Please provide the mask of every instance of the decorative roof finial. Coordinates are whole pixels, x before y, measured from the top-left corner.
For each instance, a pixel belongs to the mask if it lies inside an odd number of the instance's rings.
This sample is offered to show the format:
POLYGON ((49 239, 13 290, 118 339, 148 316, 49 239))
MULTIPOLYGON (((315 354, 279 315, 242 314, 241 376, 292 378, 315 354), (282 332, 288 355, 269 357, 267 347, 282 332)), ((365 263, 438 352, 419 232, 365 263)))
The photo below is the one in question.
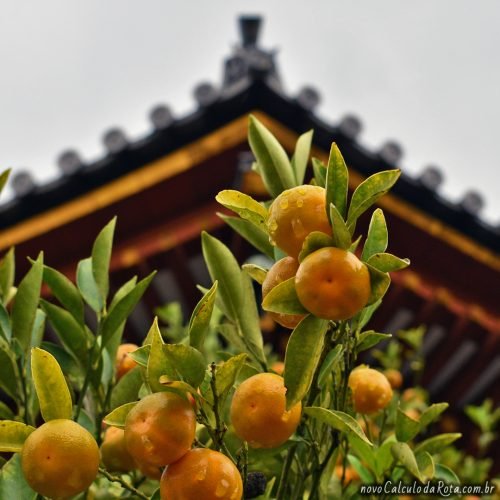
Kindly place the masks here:
POLYGON ((239 19, 240 29, 242 41, 242 46, 246 48, 249 47, 256 46, 262 22, 262 17, 257 15, 242 15, 239 19))

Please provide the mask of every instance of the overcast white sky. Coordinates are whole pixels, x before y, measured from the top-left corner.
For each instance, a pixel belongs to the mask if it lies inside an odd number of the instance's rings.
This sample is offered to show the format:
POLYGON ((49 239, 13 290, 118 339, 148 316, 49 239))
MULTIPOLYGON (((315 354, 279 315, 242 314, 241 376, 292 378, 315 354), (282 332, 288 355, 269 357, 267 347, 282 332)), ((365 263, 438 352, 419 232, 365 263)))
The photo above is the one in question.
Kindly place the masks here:
POLYGON ((181 0, 33 0, 1 1, 0 28, 0 167, 29 167, 40 181, 56 175, 55 159, 62 150, 73 146, 89 161, 103 154, 101 134, 112 126, 121 126, 131 138, 145 134, 150 126, 147 115, 153 104, 167 102, 179 116, 193 109, 192 88, 204 79, 219 84, 223 59, 238 39, 236 19, 239 13, 264 14, 262 45, 279 49, 278 62, 287 91, 295 93, 304 85, 316 86, 323 98, 319 113, 332 124, 347 113, 357 114, 365 125, 361 141, 376 148, 388 139, 395 139, 405 148, 403 167, 415 176, 428 164, 440 165, 446 176, 442 191, 449 199, 458 200, 468 188, 481 192, 487 202, 483 217, 494 224, 500 223, 499 151, 498 146, 500 107, 500 29, 500 2, 496 0, 421 0, 415 3, 398 0, 311 0, 307 2, 291 0, 213 0, 209 2, 181 0))

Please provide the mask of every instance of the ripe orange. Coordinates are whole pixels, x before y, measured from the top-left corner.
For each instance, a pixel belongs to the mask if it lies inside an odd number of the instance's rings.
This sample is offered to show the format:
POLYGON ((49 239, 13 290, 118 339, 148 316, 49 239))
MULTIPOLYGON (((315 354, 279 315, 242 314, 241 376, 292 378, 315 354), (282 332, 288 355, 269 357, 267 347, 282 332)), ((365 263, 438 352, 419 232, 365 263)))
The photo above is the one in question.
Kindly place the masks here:
POLYGON ((272 448, 277 447, 286 442, 295 431, 300 421, 301 415, 301 403, 299 402, 288 411, 286 411, 286 402, 284 380, 281 376, 270 373, 260 373, 249 378, 239 385, 234 394, 231 406, 231 419, 235 432, 241 439, 246 440, 251 447, 258 448, 272 448))
POLYGON ((113 472, 127 472, 136 468, 136 464, 133 458, 128 451, 125 444, 124 434, 124 430, 116 427, 108 427, 105 433, 103 441, 100 449, 102 462, 108 471, 113 472))
POLYGON ((129 343, 119 345, 117 352, 115 365, 116 369, 116 379, 118 380, 127 373, 134 368, 137 364, 128 354, 138 349, 137 345, 129 343))
POLYGON ((402 386, 403 380, 403 378, 401 372, 395 369, 388 369, 383 372, 389 381, 390 384, 393 389, 398 389, 402 386))
POLYGON ((196 416, 192 406, 187 400, 173 393, 167 392, 162 392, 149 395, 142 399, 128 414, 125 423, 125 443, 130 454, 139 462, 160 467, 171 463, 179 459, 190 449, 195 437, 196 421, 196 416))
POLYGON ((160 492, 162 500, 241 500, 243 492, 243 487, 241 475, 232 461, 220 452, 204 448, 190 450, 179 460, 166 468, 160 482, 160 492))
POLYGON ((384 408, 389 404, 392 398, 392 389, 385 375, 378 371, 367 367, 359 367, 351 372, 348 382, 349 386, 352 391, 354 406, 355 410, 360 413, 366 414, 375 412, 384 408))
POLYGON ((151 479, 160 480, 164 468, 153 465, 144 462, 136 461, 136 465, 140 472, 145 476, 151 479))
POLYGON ((298 269, 295 280, 297 296, 304 307, 313 314, 318 317, 330 320, 342 320, 349 319, 362 309, 367 303, 371 293, 369 273, 367 267, 352 253, 335 247, 326 247, 315 251, 307 256, 301 263, 298 269))
POLYGON ((284 371, 284 362, 282 361, 276 361, 271 365, 271 369, 279 375, 283 375, 284 371))
POLYGON ((86 490, 97 476, 99 464, 99 449, 93 436, 85 429, 74 421, 66 419, 56 419, 45 423, 28 436, 21 451, 22 469, 26 480, 33 490, 42 495, 52 498, 65 498, 73 496, 86 490))
MULTIPOLYGON (((279 284, 284 281, 295 276, 299 265, 298 261, 292 257, 286 257, 276 262, 271 268, 270 268, 262 285, 262 295, 263 300, 271 290, 279 284)), ((304 318, 305 315, 285 314, 270 312, 270 316, 278 323, 283 326, 291 329, 295 328, 300 321, 304 318)))
POLYGON ((326 211, 326 193, 323 187, 308 185, 303 185, 284 191, 275 199, 270 208, 267 226, 271 242, 292 257, 297 258, 301 250, 305 238, 313 231, 319 231, 328 235, 332 234, 326 211))

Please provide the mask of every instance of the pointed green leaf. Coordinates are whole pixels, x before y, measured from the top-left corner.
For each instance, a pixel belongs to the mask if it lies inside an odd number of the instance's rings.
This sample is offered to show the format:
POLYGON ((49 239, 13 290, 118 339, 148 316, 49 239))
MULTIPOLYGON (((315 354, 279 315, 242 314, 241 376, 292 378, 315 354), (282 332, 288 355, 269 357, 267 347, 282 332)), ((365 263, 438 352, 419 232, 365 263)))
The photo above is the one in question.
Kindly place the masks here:
POLYGON ((133 276, 133 277, 120 287, 116 292, 109 306, 109 311, 123 298, 130 292, 131 292, 136 285, 137 281, 137 276, 133 276))
POLYGON ((105 303, 109 290, 109 265, 111 257, 113 240, 116 222, 116 216, 101 230, 93 245, 91 258, 92 264, 92 271, 94 279, 101 294, 102 301, 105 303))
POLYGON ((31 341, 31 335, 38 305, 42 280, 43 268, 43 254, 41 253, 19 285, 14 302, 11 318, 12 318, 12 329, 13 337, 17 339, 23 350, 28 351, 31 341))
MULTIPOLYGON (((187 383, 194 387, 198 387, 202 382, 205 376, 206 367, 206 363, 202 354, 196 349, 190 346, 179 344, 163 344, 163 352, 165 353, 170 364, 182 378, 187 383)), ((152 345, 152 352, 154 348, 152 345)))
POLYGON ((166 376, 161 376, 159 380, 163 387, 165 392, 172 392, 186 399, 188 394, 191 394, 195 400, 199 402, 203 400, 202 396, 198 393, 196 389, 187 383, 182 381, 172 381, 166 376))
POLYGON ((2 420, 0 423, 0 452, 20 452, 26 439, 35 429, 35 428, 20 422, 14 421, 2 420))
POLYGON ((330 204, 330 218, 332 225, 332 229, 334 245, 335 246, 342 249, 348 249, 351 245, 351 235, 342 217, 335 206, 336 205, 330 204))
POLYGON ((373 212, 370 223, 366 240, 363 249, 361 260, 366 261, 374 254, 385 252, 388 244, 388 231, 384 215, 382 210, 378 208, 373 212))
POLYGON ((377 300, 374 303, 367 306, 360 312, 355 316, 353 324, 356 325, 356 330, 359 331, 367 325, 373 315, 381 304, 381 300, 377 300))
POLYGON ((205 232, 202 232, 202 248, 204 257, 211 277, 213 282, 218 281, 218 295, 224 305, 224 309, 230 319, 237 321, 239 313, 243 305, 243 287, 241 277, 241 271, 239 265, 234 256, 227 246, 219 240, 205 232))
POLYGON ((385 334, 376 332, 372 330, 363 332, 359 335, 356 347, 357 353, 367 350, 376 345, 380 342, 387 339, 391 338, 392 334, 385 334))
POLYGON ((368 259, 367 263, 371 266, 379 271, 386 273, 395 271, 403 269, 409 266, 410 262, 409 259, 400 259, 400 258, 388 253, 378 253, 373 255, 368 259))
POLYGON ((248 221, 237 217, 233 217, 218 213, 218 216, 223 220, 235 231, 253 246, 262 253, 272 259, 274 258, 274 249, 269 240, 268 234, 248 221))
POLYGON ((460 481, 457 475, 448 467, 442 464, 435 464, 435 476, 434 474, 435 479, 444 481, 448 484, 452 484, 459 485, 460 481))
POLYGON ((327 168, 322 161, 316 158, 312 158, 312 163, 314 175, 314 179, 317 185, 321 187, 325 187, 326 183, 327 168))
POLYGON ((301 321, 293 331, 288 342, 285 355, 285 361, 284 378, 286 391, 287 409, 289 409, 297 403, 301 401, 310 390, 314 374, 320 360, 324 343, 324 339, 328 326, 328 321, 316 317, 312 315, 308 315, 301 321))
POLYGON ((3 304, 0 303, 0 338, 2 338, 8 343, 10 343, 12 337, 12 333, 9 315, 3 304))
POLYGON ((338 430, 343 433, 345 433, 349 436, 354 435, 365 443, 371 446, 372 444, 366 436, 358 422, 351 416, 343 412, 331 410, 319 407, 308 407, 304 409, 304 413, 338 430))
POLYGON ((114 409, 127 403, 137 401, 139 392, 143 382, 142 372, 140 367, 135 367, 125 374, 114 387, 111 394, 110 409, 114 409))
POLYGON ((440 415, 449 407, 449 403, 437 403, 430 406, 421 414, 420 418, 420 422, 422 429, 426 427, 431 423, 437 420, 440 415))
POLYGON ((409 444, 403 443, 398 442, 391 445, 391 451, 395 459, 399 461, 413 476, 421 482, 423 481, 414 453, 408 445, 409 444))
POLYGON ((49 287, 56 298, 72 315, 78 323, 83 324, 84 322, 84 304, 81 295, 76 287, 65 275, 54 269, 48 266, 44 266, 43 276, 43 280, 49 287))
POLYGON ((391 282, 390 276, 386 273, 380 271, 369 264, 365 264, 367 267, 370 275, 371 293, 368 303, 368 305, 373 304, 383 298, 389 287, 391 282))
POLYGON ((7 344, 0 342, 0 388, 8 395, 15 400, 17 400, 19 388, 18 387, 19 373, 13 353, 7 344))
POLYGON ((36 500, 39 495, 30 488, 24 476, 21 464, 21 455, 16 452, 10 459, 0 470, 0 498, 7 500, 36 500))
POLYGON ((35 315, 35 320, 33 324, 33 327, 31 335, 31 342, 30 347, 39 347, 42 341, 45 331, 45 325, 46 315, 44 311, 38 308, 35 315))
POLYGON ((156 272, 152 272, 151 274, 142 280, 130 291, 121 299, 116 303, 106 316, 102 324, 102 344, 104 348, 109 340, 110 341, 113 335, 127 319, 134 309, 142 297, 152 280, 156 272))
POLYGON ((234 190, 222 190, 216 196, 216 201, 225 207, 238 214, 242 218, 249 221, 260 229, 266 232, 266 222, 268 215, 268 211, 263 205, 244 193, 234 190))
POLYGON ((128 353, 129 357, 131 357, 136 363, 146 369, 148 362, 149 356, 151 348, 151 344, 146 344, 132 352, 128 353))
POLYGON ((47 314, 48 318, 58 337, 66 350, 73 354, 76 359, 83 364, 85 364, 89 354, 90 343, 90 339, 85 330, 69 312, 62 308, 46 301, 42 299, 40 303, 43 310, 47 314))
POLYGON ((91 258, 87 258, 80 261, 77 266, 76 277, 77 287, 85 301, 95 312, 99 313, 103 310, 104 306, 103 298, 99 290, 93 274, 91 258))
POLYGON ((425 451, 431 454, 437 453, 451 444, 463 436, 461 433, 446 433, 444 434, 440 434, 427 439, 418 444, 415 449, 415 453, 419 453, 425 451))
POLYGON ((403 442, 407 442, 414 438, 418 434, 420 430, 420 422, 415 420, 407 415, 398 407, 396 418, 396 436, 398 441, 403 442))
POLYGON ((137 402, 131 402, 123 405, 115 409, 108 414, 103 420, 106 425, 120 428, 124 430, 126 418, 129 412, 136 406, 137 402))
POLYGON ((349 463, 355 471, 359 474, 361 481, 365 484, 371 484, 374 482, 374 478, 370 472, 356 456, 349 454, 347 457, 349 463))
POLYGON ((40 409, 42 416, 46 422, 55 419, 72 419, 72 402, 70 392, 68 386, 61 369, 56 359, 50 353, 39 348, 33 348, 31 352, 31 365, 33 381, 40 405, 40 409))
POLYGON ((0 262, 0 296, 2 299, 2 303, 6 305, 6 299, 9 297, 11 288, 14 286, 15 268, 15 260, 14 249, 12 246, 4 256, 0 262))
POLYGON ((298 298, 295 287, 295 276, 282 282, 276 286, 267 294, 262 303, 262 307, 267 311, 288 314, 307 314, 307 310, 303 307, 298 298))
POLYGON ((9 168, 1 173, 0 176, 0 192, 2 192, 7 182, 10 175, 11 169, 9 168))
POLYGON ((163 390, 163 388, 159 381, 160 377, 166 374, 171 380, 175 380, 177 376, 176 372, 169 360, 166 353, 163 349, 164 343, 158 325, 158 319, 155 318, 148 334, 148 337, 151 341, 151 345, 147 365, 146 379, 149 386, 153 392, 158 392, 163 390))
POLYGON ((266 277, 268 270, 265 269, 257 265, 253 264, 243 264, 242 268, 251 278, 259 284, 262 285, 266 277))
POLYGON ((329 352, 321 366, 318 378, 318 385, 323 386, 326 381, 328 377, 342 359, 344 351, 344 345, 338 344, 329 352))
POLYGON ((351 244, 348 249, 351 253, 356 253, 358 247, 362 237, 360 234, 351 244))
POLYGON ((378 448, 376 451, 375 456, 376 473, 377 477, 383 477, 386 472, 392 467, 394 460, 391 450, 392 444, 396 442, 396 438, 394 434, 391 434, 378 448))
POLYGON ((216 390, 219 397, 224 398, 233 386, 239 373, 247 359, 247 355, 243 353, 232 357, 216 366, 216 390))
POLYGON ((356 222, 359 217, 382 196, 387 193, 396 182, 401 174, 400 170, 395 169, 381 172, 374 174, 361 183, 354 192, 352 197, 348 212, 347 223, 353 235, 356 226, 356 222))
POLYGON ((301 262, 310 254, 319 249, 326 247, 330 247, 335 246, 334 240, 326 234, 320 231, 312 231, 305 239, 298 257, 299 262, 301 262))
POLYGON ((250 115, 249 120, 248 137, 250 146, 255 156, 260 167, 259 171, 266 187, 271 196, 276 197, 284 190, 294 187, 295 183, 295 179, 289 159, 285 151, 271 132, 261 123, 254 116, 250 115))
POLYGON ((216 280, 211 288, 202 298, 198 303, 193 312, 189 324, 189 338, 191 346, 198 349, 202 349, 204 345, 204 340, 209 328, 215 302, 218 283, 216 280))
POLYGON ((420 474, 422 478, 422 482, 426 482, 434 478, 435 470, 434 460, 430 454, 426 452, 423 452, 416 454, 416 459, 420 474))
POLYGON ((217 330, 228 343, 230 345, 238 352, 251 354, 251 351, 245 343, 243 337, 239 333, 235 324, 225 323, 217 326, 217 330))
POLYGON ((300 185, 304 183, 304 179, 310 154, 312 140, 314 131, 312 130, 306 132, 299 137, 297 141, 291 163, 292 168, 295 177, 296 185, 300 185))
MULTIPOLYGON (((332 143, 328 163, 326 179, 326 198, 327 202, 326 206, 328 207, 332 204, 335 206, 342 221, 345 219, 347 211, 348 175, 348 170, 343 157, 336 143, 332 143)), ((333 225, 334 221, 330 213, 327 208, 327 215, 333 225)))

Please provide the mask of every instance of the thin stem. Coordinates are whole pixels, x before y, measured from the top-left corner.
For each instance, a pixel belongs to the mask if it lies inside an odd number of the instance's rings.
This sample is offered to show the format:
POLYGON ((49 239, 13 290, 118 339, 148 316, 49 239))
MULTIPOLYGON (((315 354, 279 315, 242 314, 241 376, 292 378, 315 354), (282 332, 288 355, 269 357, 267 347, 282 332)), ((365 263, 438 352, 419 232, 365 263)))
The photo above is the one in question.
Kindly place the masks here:
POLYGON ((104 469, 100 467, 99 469, 99 473, 106 477, 109 481, 118 483, 125 489, 129 491, 138 497, 145 500, 149 500, 149 497, 121 478, 117 476, 113 476, 104 469))
POLYGON ((372 438, 370 426, 368 421, 366 417, 366 415, 362 414, 362 417, 366 427, 366 432, 367 436, 371 443, 372 441, 373 443, 373 438, 372 438))
POLYGON ((86 373, 84 381, 81 392, 80 392, 74 419, 76 421, 78 420, 83 404, 84 399, 86 395, 90 382, 92 367, 92 360, 94 349, 93 347, 89 353, 86 373))
POLYGON ((26 372, 20 359, 18 361, 18 367, 20 375, 22 390, 23 395, 24 417, 26 424, 33 424, 31 417, 29 406, 29 399, 27 386, 26 379, 26 372))
POLYGON ((385 428, 387 417, 387 412, 386 408, 384 408, 381 425, 379 433, 378 442, 379 447, 382 443, 383 439, 383 435, 385 428))

